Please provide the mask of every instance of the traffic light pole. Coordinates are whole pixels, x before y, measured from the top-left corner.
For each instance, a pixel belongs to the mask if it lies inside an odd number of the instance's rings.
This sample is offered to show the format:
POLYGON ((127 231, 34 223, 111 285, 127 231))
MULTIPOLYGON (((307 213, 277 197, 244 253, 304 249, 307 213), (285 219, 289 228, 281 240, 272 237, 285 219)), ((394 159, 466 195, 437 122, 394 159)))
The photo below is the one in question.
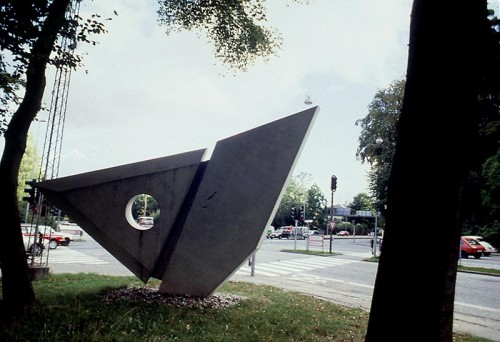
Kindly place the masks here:
POLYGON ((298 220, 295 220, 294 235, 294 250, 296 250, 297 244, 297 234, 298 220))
POLYGON ((335 189, 332 189, 331 194, 331 212, 330 223, 328 227, 329 229, 330 240, 329 251, 330 255, 332 253, 333 235, 333 201, 335 189))
POLYGON ((23 199, 26 203, 25 221, 23 222, 28 222, 28 215, 30 207, 30 205, 35 207, 36 203, 35 204, 36 196, 36 190, 34 186, 36 180, 34 179, 33 179, 29 181, 25 181, 25 184, 30 186, 23 191, 28 194, 30 195, 28 196, 24 196, 23 199))
POLYGON ((333 213, 333 204, 334 192, 336 191, 337 187, 337 177, 334 175, 332 175, 331 180, 331 219, 329 227, 328 227, 330 231, 329 233, 330 237, 330 244, 329 251, 330 255, 332 253, 333 235, 334 222, 333 213))

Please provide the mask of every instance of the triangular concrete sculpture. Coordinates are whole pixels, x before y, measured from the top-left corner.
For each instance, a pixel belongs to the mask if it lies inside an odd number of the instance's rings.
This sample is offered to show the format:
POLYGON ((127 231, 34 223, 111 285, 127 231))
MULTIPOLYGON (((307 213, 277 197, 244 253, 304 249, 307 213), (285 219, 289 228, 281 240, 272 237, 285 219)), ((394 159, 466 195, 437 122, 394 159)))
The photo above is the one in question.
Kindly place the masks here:
POLYGON ((208 296, 221 286, 256 249, 264 231, 272 219, 278 207, 287 183, 319 108, 314 107, 304 111, 236 135, 218 142, 209 161, 203 162, 204 149, 152 160, 41 182, 36 185, 49 200, 66 213, 97 241, 145 283, 151 277, 161 279, 160 291, 167 293, 204 297, 208 296), (151 229, 143 230, 135 228, 128 211, 132 198, 141 193, 150 194, 157 200, 161 210, 160 218, 151 229))

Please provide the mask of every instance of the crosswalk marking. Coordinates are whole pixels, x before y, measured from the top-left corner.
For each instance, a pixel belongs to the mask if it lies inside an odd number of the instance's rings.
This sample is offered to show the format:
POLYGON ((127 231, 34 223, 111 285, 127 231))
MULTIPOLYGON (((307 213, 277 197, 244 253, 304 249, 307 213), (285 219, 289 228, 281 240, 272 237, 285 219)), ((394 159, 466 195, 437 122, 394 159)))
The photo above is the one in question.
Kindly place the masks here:
POLYGON ((319 262, 315 260, 307 259, 303 259, 283 261, 282 263, 292 266, 304 267, 304 265, 307 265, 307 269, 316 268, 325 268, 323 267, 342 265, 353 262, 351 260, 337 258, 337 259, 330 258, 325 260, 322 260, 319 262))
POLYGON ((307 270, 312 268, 309 266, 298 264, 290 264, 286 262, 272 262, 270 263, 265 263, 266 267, 275 267, 283 269, 288 271, 288 273, 291 267, 292 267, 296 269, 303 270, 307 270))
POLYGON ((266 265, 266 270, 281 274, 289 274, 290 272, 290 267, 284 267, 277 265, 269 263, 267 264, 266 265))
POLYGON ((54 250, 50 252, 48 260, 49 264, 73 264, 77 263, 91 265, 96 265, 107 264, 109 263, 98 258, 88 255, 78 251, 67 248, 63 251, 54 250))
MULTIPOLYGON (((256 263, 254 271, 256 275, 261 275, 270 277, 274 277, 296 273, 313 269, 317 269, 329 267, 346 265, 351 263, 358 262, 357 260, 353 260, 338 258, 329 258, 318 262, 316 259, 305 258, 301 259, 298 259, 260 263, 256 263)), ((244 264, 236 273, 242 275, 251 274, 251 267, 248 267, 248 264, 244 264)))

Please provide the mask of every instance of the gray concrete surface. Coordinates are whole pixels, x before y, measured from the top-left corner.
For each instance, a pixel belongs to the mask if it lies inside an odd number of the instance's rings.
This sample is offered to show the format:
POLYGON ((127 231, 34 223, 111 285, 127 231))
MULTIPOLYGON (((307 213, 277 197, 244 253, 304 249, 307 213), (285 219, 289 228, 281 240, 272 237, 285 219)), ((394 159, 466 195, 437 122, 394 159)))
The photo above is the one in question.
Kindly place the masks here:
POLYGON ((205 152, 204 149, 176 155, 70 176, 38 183, 37 186, 48 199, 67 214, 75 222, 138 277, 144 281, 149 279, 174 223, 187 195, 205 152), (135 229, 128 221, 126 213, 127 204, 135 196, 143 193, 151 195, 157 200, 161 209, 161 217, 152 229, 144 230, 135 229))
POLYGON ((155 275, 163 280, 160 291, 172 294, 187 294, 203 297, 210 295, 255 251, 265 229, 270 223, 278 207, 287 183, 314 121, 318 108, 314 107, 304 111, 236 135, 218 142, 208 163, 187 215, 176 236, 174 231, 166 246, 170 257, 163 257, 159 260, 169 260, 163 264, 166 268, 155 275))

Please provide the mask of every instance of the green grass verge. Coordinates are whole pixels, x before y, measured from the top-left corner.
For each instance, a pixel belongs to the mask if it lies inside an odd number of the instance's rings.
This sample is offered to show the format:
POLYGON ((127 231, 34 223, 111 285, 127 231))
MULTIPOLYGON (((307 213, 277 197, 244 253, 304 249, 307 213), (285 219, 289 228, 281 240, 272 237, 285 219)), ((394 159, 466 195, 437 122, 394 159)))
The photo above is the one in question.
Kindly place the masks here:
POLYGON ((470 267, 466 266, 458 265, 458 270, 467 271, 477 272, 484 273, 495 274, 499 274, 500 276, 500 270, 496 269, 489 268, 475 267, 470 267))
MULTIPOLYGON (((107 302, 104 296, 115 289, 143 285, 136 277, 119 277, 82 273, 78 274, 56 274, 33 282, 39 303, 27 318, 17 320, 11 324, 0 322, 0 341, 7 341, 232 341, 364 341, 369 313, 363 310, 345 307, 294 292, 287 292, 274 287, 236 282, 226 282, 218 292, 244 296, 245 300, 226 308, 181 308, 159 303, 147 303, 141 300, 121 299, 107 302)), ((488 341, 462 334, 455 334, 455 342, 488 341)), ((158 286, 159 282, 155 280, 150 285, 158 286)))
MULTIPOLYGON (((496 269, 489 268, 475 267, 471 267, 458 265, 458 271, 467 271, 483 273, 488 274, 496 275, 500 275, 500 270, 496 269)), ((364 261, 373 262, 378 262, 379 258, 380 257, 369 257, 371 258, 364 259, 364 261)))

